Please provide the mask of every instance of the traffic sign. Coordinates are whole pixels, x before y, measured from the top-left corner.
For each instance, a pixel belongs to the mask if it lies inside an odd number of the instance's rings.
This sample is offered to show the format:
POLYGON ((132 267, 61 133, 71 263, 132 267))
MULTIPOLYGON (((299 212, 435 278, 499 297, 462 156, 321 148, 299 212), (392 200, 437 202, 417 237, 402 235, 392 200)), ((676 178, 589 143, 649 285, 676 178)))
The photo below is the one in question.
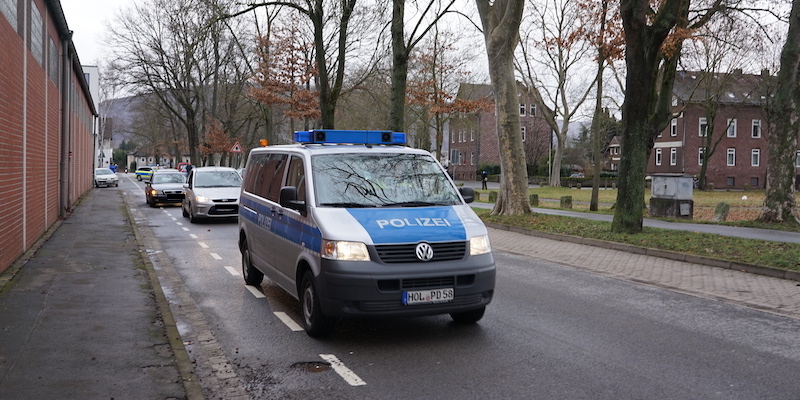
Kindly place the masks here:
POLYGON ((242 149, 240 143, 238 142, 236 142, 231 149, 230 152, 235 153, 242 153, 242 149))

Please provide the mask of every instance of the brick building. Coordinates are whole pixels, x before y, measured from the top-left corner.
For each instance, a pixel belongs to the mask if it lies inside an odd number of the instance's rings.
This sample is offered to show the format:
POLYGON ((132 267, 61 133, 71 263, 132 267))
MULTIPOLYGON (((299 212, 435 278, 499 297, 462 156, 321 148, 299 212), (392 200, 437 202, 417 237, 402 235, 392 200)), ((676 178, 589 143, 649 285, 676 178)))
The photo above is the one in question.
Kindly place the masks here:
POLYGON ((768 122, 765 107, 769 96, 768 83, 770 77, 767 70, 758 75, 744 74, 739 70, 729 74, 706 75, 701 72, 679 72, 674 86, 673 113, 678 115, 656 139, 647 167, 647 173, 682 173, 699 177, 704 156, 709 154, 706 140, 710 134, 712 141, 719 140, 714 153, 709 156, 707 162, 706 183, 718 189, 764 188, 768 161, 767 152, 768 122), (706 111, 710 101, 718 110, 711 127, 706 111))
MULTIPOLYGON (((478 180, 480 173, 476 170, 483 165, 500 165, 500 156, 495 109, 491 109, 465 114, 451 120, 449 127, 449 158, 448 169, 454 179, 463 180, 478 180)), ((520 113, 522 136, 526 154, 527 164, 535 165, 542 156, 547 157, 550 146, 550 129, 541 116, 541 112, 527 95, 527 89, 520 85, 519 95, 520 113)), ((461 84, 456 97, 467 100, 476 100, 485 99, 494 104, 493 90, 491 85, 477 84, 461 84)))
POLYGON ((4 270, 34 244, 59 218, 63 218, 85 192, 92 188, 94 156, 93 124, 97 115, 59 0, 0 0, 0 48, 4 49, 0 61, 0 203, 6 206, 0 222, 0 271, 4 270))

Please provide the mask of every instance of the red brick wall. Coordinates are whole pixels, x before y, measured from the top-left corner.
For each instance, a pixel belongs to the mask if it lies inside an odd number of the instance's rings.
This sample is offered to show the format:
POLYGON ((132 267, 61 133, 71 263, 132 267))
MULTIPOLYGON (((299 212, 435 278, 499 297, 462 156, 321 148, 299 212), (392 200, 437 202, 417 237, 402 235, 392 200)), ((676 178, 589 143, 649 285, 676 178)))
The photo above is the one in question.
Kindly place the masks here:
POLYGON ((47 71, 50 37, 59 49, 59 72, 61 67, 61 43, 56 25, 43 0, 37 0, 35 4, 41 12, 44 24, 44 57, 40 65, 23 40, 23 33, 17 32, 0 13, 0 46, 4 54, 0 58, 0 203, 7 206, 0 220, 0 272, 7 268, 36 242, 60 217, 62 185, 59 179, 62 160, 61 89, 70 86, 74 88, 70 97, 73 102, 71 151, 73 162, 69 172, 69 209, 92 185, 92 159, 93 149, 91 109, 80 84, 83 80, 82 71, 75 71, 72 77, 73 85, 55 85, 47 71))

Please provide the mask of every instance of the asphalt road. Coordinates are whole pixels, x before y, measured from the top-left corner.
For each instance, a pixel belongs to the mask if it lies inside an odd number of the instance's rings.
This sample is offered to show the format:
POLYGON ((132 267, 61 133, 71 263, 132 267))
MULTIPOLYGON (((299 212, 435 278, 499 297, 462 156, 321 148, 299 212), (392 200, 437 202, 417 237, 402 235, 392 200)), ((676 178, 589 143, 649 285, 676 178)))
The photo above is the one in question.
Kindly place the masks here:
POLYGON ((297 328, 301 317, 298 302, 267 281, 257 291, 244 285, 239 268, 235 221, 192 224, 181 216, 179 207, 148 208, 135 180, 122 183, 128 197, 178 323, 179 329, 209 397, 246 398, 405 399, 409 398, 648 399, 797 399, 800 388, 795 372, 800 369, 799 320, 705 298, 696 297, 645 284, 623 281, 533 258, 495 252, 498 270, 496 295, 484 318, 474 326, 454 325, 448 316, 401 319, 341 320, 330 338, 316 341, 297 328))

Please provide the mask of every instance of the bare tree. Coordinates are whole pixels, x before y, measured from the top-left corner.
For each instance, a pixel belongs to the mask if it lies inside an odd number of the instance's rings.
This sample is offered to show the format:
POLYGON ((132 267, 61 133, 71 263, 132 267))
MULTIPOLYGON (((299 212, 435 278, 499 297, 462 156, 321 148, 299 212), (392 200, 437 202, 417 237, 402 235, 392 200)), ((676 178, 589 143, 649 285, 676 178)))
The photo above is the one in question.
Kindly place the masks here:
POLYGON ((800 122, 800 90, 798 83, 800 75, 800 0, 793 0, 786 42, 781 53, 781 65, 778 77, 778 88, 769 108, 770 120, 770 129, 768 143, 769 162, 766 183, 766 194, 759 220, 765 222, 779 222, 795 220, 799 222, 795 207, 796 152, 800 122))
POLYGON ((589 64, 592 45, 589 39, 588 21, 591 16, 580 0, 554 0, 540 1, 528 0, 531 6, 530 18, 532 30, 525 33, 521 41, 522 58, 517 60, 517 68, 520 72, 533 100, 537 105, 556 138, 556 146, 551 165, 551 172, 549 182, 551 186, 560 186, 560 171, 565 149, 567 145, 570 124, 593 89, 594 77, 582 79, 589 64))
POLYGON ((527 195, 528 180, 519 114, 518 89, 514 74, 514 52, 519 40, 519 30, 524 8, 524 0, 496 0, 492 3, 488 0, 475 0, 480 17, 487 50, 489 70, 495 97, 498 137, 502 170, 500 192, 492 214, 514 215, 530 213, 527 195))

